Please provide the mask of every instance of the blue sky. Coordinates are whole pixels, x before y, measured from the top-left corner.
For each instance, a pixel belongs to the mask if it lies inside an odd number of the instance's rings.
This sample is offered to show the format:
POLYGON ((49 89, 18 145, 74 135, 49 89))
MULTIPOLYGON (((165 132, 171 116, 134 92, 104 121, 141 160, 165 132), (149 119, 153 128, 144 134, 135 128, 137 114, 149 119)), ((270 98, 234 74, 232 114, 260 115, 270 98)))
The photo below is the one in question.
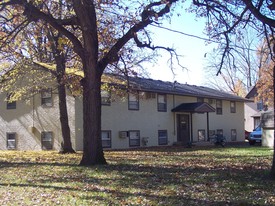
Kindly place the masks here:
MULTIPOLYGON (((154 36, 153 40, 155 45, 167 46, 175 48, 178 54, 183 56, 180 61, 182 66, 187 67, 184 69, 178 67, 174 70, 175 76, 172 73, 167 62, 169 56, 167 52, 162 52, 163 56, 158 59, 158 64, 153 67, 150 66, 149 70, 151 78, 156 79, 167 81, 176 81, 182 83, 186 83, 194 85, 202 85, 206 82, 205 79, 204 67, 206 66, 207 62, 207 58, 204 57, 206 53, 210 53, 217 44, 211 43, 210 45, 206 45, 205 41, 195 38, 153 27, 152 28, 153 33, 154 31, 154 36)), ((179 17, 175 15, 172 17, 171 22, 163 25, 165 27, 185 33, 202 37, 207 38, 207 36, 203 34, 204 27, 204 23, 203 19, 195 20, 195 15, 182 11, 183 15, 179 17)))

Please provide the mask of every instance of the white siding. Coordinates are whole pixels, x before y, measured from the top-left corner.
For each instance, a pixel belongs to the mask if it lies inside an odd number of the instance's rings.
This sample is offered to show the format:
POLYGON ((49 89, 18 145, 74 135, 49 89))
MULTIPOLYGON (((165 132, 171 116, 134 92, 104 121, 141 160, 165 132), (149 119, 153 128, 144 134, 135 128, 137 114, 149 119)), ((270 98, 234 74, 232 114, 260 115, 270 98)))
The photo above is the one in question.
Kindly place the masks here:
MULTIPOLYGON (((129 138, 119 138, 119 132, 122 131, 139 130, 141 139, 144 137, 148 137, 148 142, 146 146, 158 146, 158 130, 167 130, 168 134, 168 145, 171 145, 177 142, 177 134, 176 115, 181 113, 173 113, 171 110, 182 103, 197 102, 197 97, 191 97, 172 95, 167 95, 167 112, 161 112, 157 111, 157 98, 152 98, 148 99, 140 97, 139 110, 128 110, 128 99, 119 97, 115 98, 115 101, 112 101, 110 106, 102 106, 102 130, 110 130, 112 138, 112 149, 118 149, 129 148, 129 138)), ((209 129, 212 130, 222 129, 224 134, 229 142, 231 141, 231 130, 233 129, 237 131, 237 141, 244 141, 244 102, 236 102, 236 113, 230 113, 230 101, 223 100, 223 115, 218 115, 214 112, 209 114, 209 129)), ((192 133, 194 142, 198 142, 198 130, 205 130, 206 136, 207 138, 207 113, 201 114, 196 113, 192 115, 193 125, 192 133)), ((77 130, 76 134, 77 138, 77 149, 81 150, 83 144, 82 143, 82 104, 81 100, 76 101, 76 126, 77 130)), ((190 113, 182 113, 183 114, 188 114, 190 119, 190 113)), ((211 105, 215 108, 215 104, 211 105)))
MULTIPOLYGON (((27 102, 17 101, 16 105, 16 109, 6 110, 5 94, 1 93, 0 96, 0 109, 1 113, 0 118, 0 139, 1 143, 0 145, 0 149, 3 150, 7 149, 6 144, 6 132, 16 132, 17 148, 15 149, 22 150, 41 150, 41 131, 53 131, 53 149, 58 150, 60 149, 60 144, 62 140, 61 130, 59 118, 58 99, 56 94, 53 95, 53 107, 45 107, 41 106, 41 95, 39 94, 32 99, 27 102)), ((70 126, 72 138, 72 143, 75 148, 75 133, 74 129, 75 123, 75 116, 74 107, 70 105, 74 104, 74 98, 68 96, 67 100, 68 108, 68 113, 70 121, 70 126)))

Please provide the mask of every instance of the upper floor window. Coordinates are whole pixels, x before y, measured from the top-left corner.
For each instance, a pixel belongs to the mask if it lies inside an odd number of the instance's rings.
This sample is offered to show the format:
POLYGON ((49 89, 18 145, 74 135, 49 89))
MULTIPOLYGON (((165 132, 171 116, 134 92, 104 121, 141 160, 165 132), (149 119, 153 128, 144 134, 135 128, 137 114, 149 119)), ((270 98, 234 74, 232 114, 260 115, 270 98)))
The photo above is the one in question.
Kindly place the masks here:
POLYGON ((12 132, 13 133, 7 133, 7 149, 16 149, 16 133, 12 132))
POLYGON ((263 110, 263 101, 259 101, 261 102, 257 102, 257 110, 259 110, 259 111, 263 110))
POLYGON ((232 113, 236 113, 236 102, 232 102, 231 100, 230 105, 230 112, 232 113))
POLYGON ((110 91, 102 90, 101 93, 101 104, 104 105, 109 105, 107 106, 111 105, 111 92, 110 91))
POLYGON ((158 94, 158 99, 157 97, 158 103, 158 111, 161 111, 166 112, 167 110, 167 98, 165 94, 158 94))
POLYGON ((16 109, 16 101, 10 101, 12 93, 11 95, 11 93, 7 95, 7 109, 16 109))
POLYGON ((222 100, 216 100, 216 114, 222 114, 222 100))
POLYGON ((139 110, 139 99, 138 92, 136 93, 129 93, 128 96, 128 109, 131 110, 139 110))
POLYGON ((197 102, 204 102, 204 98, 202 97, 197 97, 197 102))
POLYGON ((50 89, 45 89, 47 90, 43 90, 41 93, 41 105, 44 106, 51 107, 53 106, 52 99, 52 90, 50 89))
POLYGON ((111 131, 101 131, 101 135, 102 145, 103 148, 111 148, 111 131))
POLYGON ((208 101, 208 102, 210 105, 215 104, 215 99, 213 99, 209 98, 208 101))

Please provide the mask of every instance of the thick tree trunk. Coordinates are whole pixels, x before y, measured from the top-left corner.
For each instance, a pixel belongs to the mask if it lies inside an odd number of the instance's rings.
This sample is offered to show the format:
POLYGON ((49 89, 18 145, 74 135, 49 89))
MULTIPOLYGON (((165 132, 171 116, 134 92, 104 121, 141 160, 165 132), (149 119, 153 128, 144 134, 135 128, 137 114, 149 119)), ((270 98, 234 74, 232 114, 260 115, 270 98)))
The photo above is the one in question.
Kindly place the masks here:
POLYGON ((68 116, 67 106, 66 95, 66 89, 64 83, 63 78, 65 74, 65 58, 62 56, 56 53, 55 58, 57 66, 57 79, 58 87, 59 103, 60 121, 63 140, 61 147, 60 153, 75 153, 74 149, 72 147, 70 131, 68 116))
POLYGON ((102 147, 101 138, 101 97, 100 93, 101 89, 101 78, 104 68, 99 68, 98 63, 98 42, 97 23, 95 5, 95 1, 85 1, 73 0, 73 6, 78 18, 79 23, 82 29, 83 44, 83 48, 77 48, 78 51, 82 51, 79 54, 82 60, 83 65, 84 77, 82 81, 83 93, 83 155, 81 160, 80 165, 86 165, 86 166, 98 164, 106 164, 102 147))
POLYGON ((100 93, 101 81, 101 75, 97 75, 94 74, 89 78, 89 82, 85 78, 82 83, 83 85, 83 145, 84 143, 83 150, 83 155, 81 160, 80 165, 88 166, 98 164, 107 164, 106 160, 105 160, 103 151, 102 147, 101 136, 101 97, 100 93))

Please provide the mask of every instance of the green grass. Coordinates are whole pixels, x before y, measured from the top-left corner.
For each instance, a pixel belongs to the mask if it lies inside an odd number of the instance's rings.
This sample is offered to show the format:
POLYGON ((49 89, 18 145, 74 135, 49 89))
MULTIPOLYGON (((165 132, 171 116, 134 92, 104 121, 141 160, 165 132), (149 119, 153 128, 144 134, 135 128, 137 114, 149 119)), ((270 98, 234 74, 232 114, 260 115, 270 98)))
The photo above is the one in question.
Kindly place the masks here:
POLYGON ((209 148, 203 147, 197 147, 190 149, 178 147, 174 148, 164 148, 123 151, 106 151, 105 156, 109 164, 104 166, 84 167, 77 166, 81 158, 81 153, 66 155, 62 155, 55 152, 34 152, 0 151, 0 205, 203 205, 275 205, 275 181, 268 180, 268 175, 271 165, 273 151, 267 148, 259 147, 242 147, 236 148, 230 147, 226 148, 214 147, 209 148))

